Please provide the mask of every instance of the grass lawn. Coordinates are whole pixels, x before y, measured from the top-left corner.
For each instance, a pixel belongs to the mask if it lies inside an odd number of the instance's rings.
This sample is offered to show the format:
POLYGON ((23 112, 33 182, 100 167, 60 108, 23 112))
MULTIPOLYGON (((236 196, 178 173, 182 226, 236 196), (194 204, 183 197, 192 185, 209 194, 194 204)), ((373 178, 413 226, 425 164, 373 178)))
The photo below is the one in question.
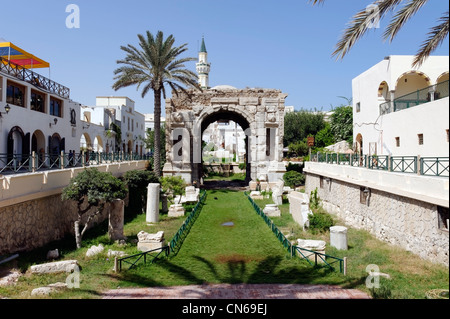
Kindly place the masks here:
MULTIPOLYGON (((80 288, 74 289, 66 289, 59 293, 52 294, 51 298, 99 298, 102 291, 119 287, 140 287, 182 285, 209 283, 299 283, 340 285, 346 288, 356 288, 369 292, 364 283, 368 274, 365 270, 368 264, 378 264, 380 271, 391 276, 390 280, 381 278, 382 289, 377 292, 377 297, 408 298, 423 298, 428 290, 440 288, 448 289, 449 281, 448 269, 425 261, 409 253, 376 240, 368 232, 350 229, 348 233, 349 250, 343 252, 327 247, 327 254, 339 257, 348 257, 348 276, 324 269, 315 269, 306 262, 298 258, 291 258, 268 227, 256 213, 244 194, 237 191, 218 191, 210 190, 202 210, 177 254, 161 260, 153 264, 141 264, 136 268, 118 273, 113 272, 113 259, 106 256, 108 250, 122 250, 129 254, 137 253, 135 240, 138 232, 142 230, 150 233, 165 230, 166 244, 178 230, 186 217, 170 218, 166 215, 162 215, 157 225, 147 226, 144 213, 128 217, 123 231, 128 238, 126 246, 110 243, 107 234, 107 223, 98 226, 87 233, 83 239, 83 248, 75 250, 75 241, 73 236, 29 253, 21 253, 19 258, 7 265, 15 264, 15 268, 21 270, 24 274, 14 286, 0 287, 0 297, 15 298, 30 298, 31 289, 57 282, 65 282, 68 274, 32 275, 28 270, 30 265, 45 262, 47 250, 57 248, 62 252, 63 259, 77 259, 81 267, 80 288), (84 257, 88 247, 100 244, 105 245, 105 252, 91 258, 84 257), (232 223, 232 226, 223 226, 224 223, 232 223)), ((314 235, 304 231, 293 222, 287 202, 281 206, 282 217, 271 218, 284 234, 293 233, 292 240, 299 238, 319 238, 329 242, 329 233, 314 235)), ((257 201, 261 207, 271 200, 257 201)))

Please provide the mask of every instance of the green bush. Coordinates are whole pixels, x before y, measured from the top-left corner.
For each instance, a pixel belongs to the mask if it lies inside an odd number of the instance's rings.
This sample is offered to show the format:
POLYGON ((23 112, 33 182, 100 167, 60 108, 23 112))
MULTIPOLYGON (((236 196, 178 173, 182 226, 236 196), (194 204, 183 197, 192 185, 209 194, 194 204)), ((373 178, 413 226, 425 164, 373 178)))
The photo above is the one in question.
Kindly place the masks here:
POLYGON ((332 217, 328 213, 321 211, 317 211, 312 214, 309 215, 309 231, 310 229, 312 233, 321 233, 327 231, 331 227, 334 225, 334 221, 332 217))
POLYGON ((288 171, 283 175, 283 179, 286 185, 292 188, 304 184, 305 180, 305 176, 302 174, 296 171, 288 171))
POLYGON ((286 166, 286 171, 295 171, 301 173, 303 173, 304 164, 300 164, 288 163, 287 168, 286 166))
POLYGON ((129 203, 128 207, 130 211, 139 212, 143 212, 146 206, 147 196, 147 187, 149 183, 160 183, 159 178, 155 175, 153 171, 145 170, 132 170, 124 173, 123 179, 127 186, 129 191, 129 203))

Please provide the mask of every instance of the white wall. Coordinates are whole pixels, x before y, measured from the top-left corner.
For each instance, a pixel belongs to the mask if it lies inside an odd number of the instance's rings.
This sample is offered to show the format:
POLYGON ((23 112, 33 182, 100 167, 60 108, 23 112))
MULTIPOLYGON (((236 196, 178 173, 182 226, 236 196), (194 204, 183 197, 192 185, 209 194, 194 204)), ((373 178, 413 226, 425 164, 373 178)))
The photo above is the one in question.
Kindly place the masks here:
MULTIPOLYGON (((427 103, 407 109, 383 115, 380 115, 379 105, 385 101, 378 96, 378 90, 383 80, 387 83, 389 90, 386 95, 388 99, 394 99, 406 93, 397 82, 406 72, 415 71, 423 74, 423 78, 428 79, 431 86, 436 84, 438 77, 449 70, 448 56, 433 56, 426 60, 420 68, 411 68, 413 56, 390 56, 389 59, 383 60, 353 79, 352 83, 353 97, 353 118, 354 124, 353 139, 356 143, 358 133, 363 136, 363 154, 369 154, 369 143, 376 143, 377 155, 409 155, 432 156, 449 156, 449 146, 446 136, 446 131, 449 127, 448 98, 439 101, 427 103), (424 145, 419 147, 417 134, 424 134, 424 145), (400 147, 396 147, 395 136, 400 136, 400 147), (360 112, 356 111, 358 102, 360 106, 360 112), (397 95, 396 88, 400 90, 397 95)), ((424 79, 420 84, 426 83, 424 79)))

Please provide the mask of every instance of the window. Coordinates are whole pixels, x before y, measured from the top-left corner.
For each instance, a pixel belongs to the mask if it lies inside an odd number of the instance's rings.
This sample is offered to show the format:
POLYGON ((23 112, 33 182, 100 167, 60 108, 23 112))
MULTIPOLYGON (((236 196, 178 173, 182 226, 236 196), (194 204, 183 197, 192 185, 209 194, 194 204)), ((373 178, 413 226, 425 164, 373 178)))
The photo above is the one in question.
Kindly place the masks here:
POLYGON ((61 117, 62 117, 62 101, 54 98, 50 98, 50 112, 49 114, 54 116, 61 117))
POLYGON ((23 107, 25 106, 25 96, 24 91, 25 93, 24 87, 14 83, 8 82, 7 89, 7 103, 8 103, 23 107))
POLYGON ((396 147, 400 147, 400 137, 395 137, 396 147))
POLYGON ((35 91, 31 91, 31 105, 30 103, 31 110, 37 111, 40 112, 45 113, 45 97, 42 93, 35 91))
POLYGON ((448 231, 449 229, 449 209, 450 208, 446 207, 437 206, 438 218, 438 225, 439 229, 448 231))
POLYGON ((360 106, 361 108, 360 102, 357 102, 356 105, 356 111, 357 113, 360 112, 360 106))
POLYGON ((366 187, 360 187, 360 203, 368 205, 368 200, 370 196, 370 189, 366 187))
POLYGON ((424 134, 418 134, 418 143, 419 145, 423 145, 424 144, 423 135, 424 134))

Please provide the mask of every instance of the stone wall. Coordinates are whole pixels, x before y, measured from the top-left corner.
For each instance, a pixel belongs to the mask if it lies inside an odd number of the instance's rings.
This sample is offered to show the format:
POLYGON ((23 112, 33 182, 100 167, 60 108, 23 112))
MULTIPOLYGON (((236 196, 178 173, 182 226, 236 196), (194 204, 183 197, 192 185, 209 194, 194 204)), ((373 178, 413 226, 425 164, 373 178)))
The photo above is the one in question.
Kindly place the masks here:
MULTIPOLYGON (((25 174, 19 174, 4 176, 0 176, 0 255, 30 250, 36 248, 41 247, 50 242, 61 239, 68 235, 74 234, 74 221, 78 218, 76 203, 71 201, 61 201, 62 190, 76 174, 80 172, 85 168, 72 168, 25 174)), ((94 166, 101 171, 110 172, 117 177, 122 176, 127 170, 141 170, 145 168, 145 161, 133 161, 94 166)), ((92 225, 100 223, 108 217, 109 205, 106 205, 104 211, 95 218, 92 225)))
MULTIPOLYGON (((13 205, 4 207, 0 207, 0 255, 5 254, 29 250, 43 246, 52 241, 59 240, 70 234, 74 234, 74 222, 77 218, 77 208, 75 202, 61 200, 61 195, 59 194, 23 202, 13 205)), ((104 212, 96 217, 94 225, 103 221, 108 216, 106 207, 104 212)))
POLYGON ((364 193, 364 187, 335 179, 329 179, 322 176, 321 184, 321 175, 306 173, 306 184, 305 189, 307 194, 317 188, 323 207, 329 212, 338 216, 348 226, 368 231, 379 239, 402 248, 430 261, 449 266, 449 231, 440 228, 439 222, 438 205, 376 189, 370 189, 370 193, 364 193))

